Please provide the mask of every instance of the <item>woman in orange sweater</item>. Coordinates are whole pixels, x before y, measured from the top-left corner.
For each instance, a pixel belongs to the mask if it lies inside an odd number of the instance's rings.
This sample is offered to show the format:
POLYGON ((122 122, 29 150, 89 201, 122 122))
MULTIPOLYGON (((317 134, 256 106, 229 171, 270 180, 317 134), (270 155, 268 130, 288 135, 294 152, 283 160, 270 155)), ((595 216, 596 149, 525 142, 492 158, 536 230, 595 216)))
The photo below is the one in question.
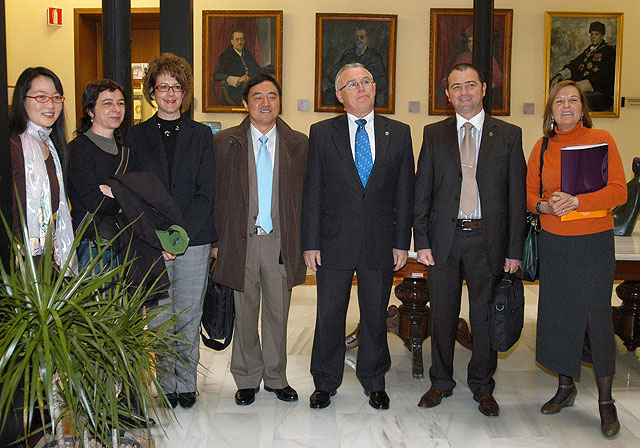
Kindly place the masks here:
POLYGON ((598 388, 598 399, 602 433, 608 437, 618 433, 620 426, 611 392, 615 363, 615 345, 611 311, 611 295, 615 269, 612 208, 626 201, 626 184, 621 160, 615 141, 607 131, 593 129, 584 94, 574 81, 562 81, 552 89, 545 107, 543 127, 544 136, 536 143, 529 158, 527 178, 527 205, 529 210, 540 215, 542 230, 538 237, 539 253, 539 295, 536 348, 536 358, 539 364, 559 374, 559 384, 556 394, 541 409, 542 414, 555 414, 565 407, 573 405, 577 392, 573 377, 580 377, 582 360, 593 364, 598 388), (561 191, 561 148, 566 147, 608 143, 608 181, 605 187, 597 191, 574 196, 561 191), (561 217, 574 211, 584 212, 606 210, 606 216, 561 221, 561 217), (543 156, 543 170, 540 178, 540 154, 544 137, 548 139, 548 146, 543 156), (539 196, 541 180, 543 197, 539 196))

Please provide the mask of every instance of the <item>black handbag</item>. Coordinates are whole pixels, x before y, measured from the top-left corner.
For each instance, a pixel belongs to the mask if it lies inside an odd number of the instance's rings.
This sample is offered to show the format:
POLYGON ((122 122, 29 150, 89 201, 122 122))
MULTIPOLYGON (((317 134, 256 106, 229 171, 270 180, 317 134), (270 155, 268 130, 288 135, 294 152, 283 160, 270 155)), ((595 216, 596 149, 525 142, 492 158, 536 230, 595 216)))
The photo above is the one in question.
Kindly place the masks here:
POLYGON ((527 211, 527 233, 525 238, 522 259, 520 263, 520 269, 524 280, 532 282, 536 280, 538 276, 538 252, 537 237, 541 229, 538 215, 527 211))
POLYGON ((233 289, 217 283, 213 281, 213 275, 215 267, 215 260, 212 260, 210 264, 208 282, 203 304, 203 310, 200 328, 200 332, 203 343, 209 348, 220 351, 226 348, 231 342, 233 334, 234 320, 235 315, 234 294, 233 289), (224 341, 219 343, 218 339, 224 341))
MULTIPOLYGON (((538 267, 538 247, 537 242, 538 234, 541 230, 541 226, 539 220, 539 215, 531 212, 527 211, 527 232, 524 243, 522 259, 520 262, 520 269, 524 280, 532 282, 536 280, 539 274, 538 267)), ((540 155, 540 168, 539 173, 540 181, 539 198, 543 197, 542 181, 543 157, 548 145, 548 137, 543 137, 540 155)))
POLYGON ((505 273, 500 281, 495 287, 493 297, 489 304, 488 317, 491 346, 495 351, 502 352, 507 351, 517 342, 520 337, 524 321, 524 287, 522 280, 511 274, 505 273))

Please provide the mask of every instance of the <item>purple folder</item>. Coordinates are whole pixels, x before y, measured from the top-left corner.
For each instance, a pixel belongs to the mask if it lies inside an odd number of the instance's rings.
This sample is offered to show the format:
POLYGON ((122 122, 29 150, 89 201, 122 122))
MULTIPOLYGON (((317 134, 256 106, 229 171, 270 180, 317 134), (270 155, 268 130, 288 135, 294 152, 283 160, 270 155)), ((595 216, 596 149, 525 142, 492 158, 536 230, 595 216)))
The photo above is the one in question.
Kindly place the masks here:
POLYGON ((593 192, 601 189, 607 185, 608 179, 608 143, 599 144, 567 147, 563 147, 561 151, 561 190, 574 196, 580 194, 593 192))

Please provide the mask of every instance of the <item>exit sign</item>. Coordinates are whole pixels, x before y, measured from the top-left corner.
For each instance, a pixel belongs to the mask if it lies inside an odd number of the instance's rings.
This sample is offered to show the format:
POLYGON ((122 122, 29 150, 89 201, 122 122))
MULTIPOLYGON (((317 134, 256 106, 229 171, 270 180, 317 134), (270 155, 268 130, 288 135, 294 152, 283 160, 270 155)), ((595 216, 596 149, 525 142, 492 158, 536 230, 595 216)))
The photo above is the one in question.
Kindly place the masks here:
POLYGON ((47 10, 47 24, 54 26, 63 26, 63 12, 62 8, 49 7, 47 10))

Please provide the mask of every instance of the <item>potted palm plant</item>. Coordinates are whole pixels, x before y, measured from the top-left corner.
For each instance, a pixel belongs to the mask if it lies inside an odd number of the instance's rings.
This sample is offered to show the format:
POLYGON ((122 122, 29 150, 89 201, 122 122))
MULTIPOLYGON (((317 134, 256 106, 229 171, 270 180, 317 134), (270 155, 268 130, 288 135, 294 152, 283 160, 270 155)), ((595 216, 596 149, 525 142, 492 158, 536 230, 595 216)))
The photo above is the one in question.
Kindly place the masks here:
MULTIPOLYGON (((49 256, 42 256, 38 264, 27 251, 20 251, 20 246, 28 248, 28 241, 19 242, 14 238, 9 265, 0 265, 0 399, 1 426, 5 421, 18 391, 25 397, 19 405, 25 430, 25 440, 28 433, 44 429, 54 443, 62 443, 65 436, 74 436, 75 445, 86 446, 91 438, 104 447, 117 446, 123 430, 133 426, 144 427, 149 438, 150 416, 155 406, 150 385, 155 382, 153 353, 171 356, 168 342, 174 337, 168 330, 173 321, 152 330, 147 326, 158 314, 154 312, 142 313, 145 300, 158 289, 131 288, 126 279, 132 261, 128 254, 120 266, 95 266, 101 261, 101 253, 75 276, 65 276, 67 265, 59 269, 49 256), (38 414, 41 421, 52 421, 44 428, 34 428, 32 424, 38 414), (71 434, 64 434, 64 426, 71 429, 71 434)), ((74 250, 82 236, 80 231, 74 243, 74 250)), ((159 387, 155 387, 162 399, 166 400, 159 387)), ((51 245, 49 237, 48 248, 50 253, 51 245)))

